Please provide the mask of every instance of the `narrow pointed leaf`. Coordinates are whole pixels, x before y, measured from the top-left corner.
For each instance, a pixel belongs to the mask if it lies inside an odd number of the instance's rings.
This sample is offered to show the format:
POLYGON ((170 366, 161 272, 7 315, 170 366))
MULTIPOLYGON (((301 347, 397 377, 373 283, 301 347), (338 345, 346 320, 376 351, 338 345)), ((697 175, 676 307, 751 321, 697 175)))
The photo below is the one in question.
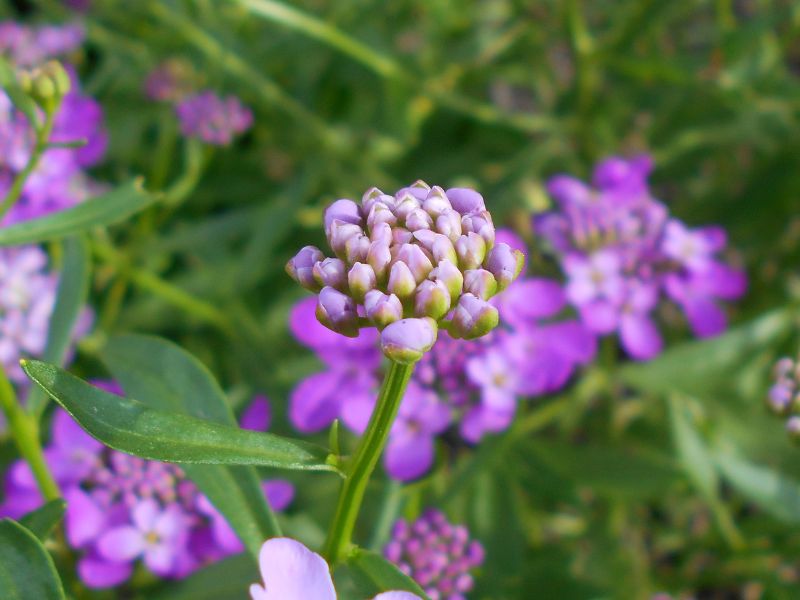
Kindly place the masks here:
POLYGON ((111 225, 123 221, 153 203, 157 198, 143 189, 140 180, 134 180, 107 193, 79 204, 71 208, 0 229, 0 246, 10 246, 41 242, 80 233, 94 227, 111 225))
POLYGON ((416 594, 421 598, 427 599, 428 597, 420 586, 411 578, 403 573, 392 563, 379 554, 374 552, 357 548, 347 560, 346 564, 349 568, 352 576, 363 592, 369 594, 387 591, 407 591, 416 594))
POLYGON ((257 565, 252 556, 245 554, 239 554, 209 565, 193 573, 184 579, 166 584, 151 596, 149 600, 241 600, 249 585, 261 580, 257 565))
POLYGON ((64 600, 65 596, 63 588, 52 559, 41 543, 33 533, 18 523, 9 519, 2 519, 0 523, 0 596, 5 600, 64 600))
POLYGON ((62 499, 58 498, 50 501, 33 511, 26 514, 20 519, 20 523, 30 531, 40 540, 44 542, 53 530, 63 518, 66 508, 66 502, 62 499))

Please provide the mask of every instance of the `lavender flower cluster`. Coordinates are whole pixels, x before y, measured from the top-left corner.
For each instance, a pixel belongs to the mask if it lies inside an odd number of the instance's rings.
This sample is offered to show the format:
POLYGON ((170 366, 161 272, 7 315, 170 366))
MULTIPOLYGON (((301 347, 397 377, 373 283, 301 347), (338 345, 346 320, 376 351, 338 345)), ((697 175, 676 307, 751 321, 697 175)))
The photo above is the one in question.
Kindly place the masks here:
MULTIPOLYGON (((84 140, 86 144, 75 148, 52 148, 45 152, 36 168, 26 181, 20 198, 1 222, 6 225, 41 216, 70 207, 94 194, 101 187, 84 171, 100 161, 106 151, 107 137, 102 125, 103 117, 102 109, 96 101, 80 92, 79 83, 74 69, 67 67, 71 82, 71 89, 64 97, 55 120, 50 142, 63 143, 84 140)), ((57 27, 28 28, 12 22, 0 23, 0 53, 7 54, 16 66, 32 67, 79 45, 83 39, 82 30, 73 26, 57 27)), ((6 93, 0 90, 0 198, 8 192, 16 175, 27 165, 34 147, 34 131, 26 116, 14 107, 6 93)))
MULTIPOLYGON (((62 491, 67 504, 65 522, 67 541, 79 555, 78 572, 83 582, 94 589, 115 586, 129 579, 139 559, 153 573, 161 577, 180 578, 209 563, 243 550, 243 546, 222 515, 177 466, 138 458, 107 448, 84 432, 65 411, 58 410, 53 417, 51 444, 44 449, 47 463, 62 491)), ((38 507, 42 499, 28 464, 20 460, 13 464, 6 474, 5 502, 0 506, 0 515, 16 518, 38 507)), ((272 507, 280 511, 291 502, 294 491, 291 484, 282 480, 264 481, 264 490, 272 507)), ((242 427, 263 430, 268 426, 268 406, 264 397, 256 397, 242 418, 242 427)), ((98 386, 115 393, 122 391, 113 382, 95 382, 98 386)))
POLYGON ((428 508, 413 524, 401 519, 394 524, 391 540, 384 549, 384 556, 417 582, 431 600, 465 600, 465 594, 472 589, 474 582, 471 572, 483 563, 484 553, 482 545, 476 541, 470 541, 468 530, 463 525, 453 526, 442 512, 428 508))
POLYGON ((782 357, 775 365, 773 371, 773 383, 767 395, 767 404, 771 411, 778 416, 786 418, 785 428, 792 438, 800 440, 800 415, 796 413, 800 410, 800 361, 789 357, 782 357))
POLYGON ((570 176, 560 174, 549 181, 548 190, 557 203, 557 209, 534 218, 536 231, 549 242, 567 277, 567 297, 589 329, 602 336, 618 331, 623 347, 632 358, 643 360, 651 359, 662 351, 663 341, 652 314, 663 298, 674 301, 684 312, 695 335, 705 337, 719 334, 726 327, 726 316, 719 301, 741 298, 747 288, 744 272, 731 267, 719 257, 727 245, 725 231, 718 227, 690 228, 669 213, 667 207, 652 196, 647 179, 652 169, 652 159, 644 156, 628 160, 617 157, 606 159, 596 166, 590 185, 570 176))

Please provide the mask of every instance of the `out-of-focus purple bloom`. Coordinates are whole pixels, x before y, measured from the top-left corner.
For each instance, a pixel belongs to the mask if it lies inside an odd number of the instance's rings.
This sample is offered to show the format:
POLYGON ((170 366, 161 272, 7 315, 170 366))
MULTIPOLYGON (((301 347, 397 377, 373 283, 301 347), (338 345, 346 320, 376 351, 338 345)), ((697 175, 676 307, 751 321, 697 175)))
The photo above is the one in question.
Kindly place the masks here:
MULTIPOLYGON (((146 460, 106 448, 83 431, 65 411, 57 410, 53 418, 51 442, 44 450, 45 458, 67 501, 65 520, 67 542, 79 553, 78 574, 88 587, 101 588, 120 584, 130 577, 137 561, 142 560, 149 570, 162 577, 181 578, 208 563, 243 550, 243 546, 222 515, 176 465, 146 460)), ((41 505, 42 501, 32 474, 25 461, 18 461, 12 465, 6 476, 5 500, 0 507, 0 515, 17 518, 41 505)), ((285 480, 263 481, 264 492, 274 510, 282 510, 292 501, 294 487, 285 480)), ((264 430, 268 424, 269 408, 264 396, 257 396, 242 416, 242 426, 264 430)), ((116 383, 100 381, 95 384, 112 393, 121 393, 116 383)))
POLYGON ((745 274, 725 264, 718 255, 726 249, 726 233, 719 227, 690 229, 678 220, 670 217, 666 206, 651 196, 647 181, 653 160, 645 156, 628 160, 613 156, 597 165, 590 185, 566 175, 552 177, 548 189, 558 208, 535 218, 536 231, 549 242, 568 278, 567 298, 577 309, 587 327, 599 334, 619 333, 622 346, 634 359, 647 360, 659 354, 664 344, 653 314, 662 300, 670 299, 682 309, 694 334, 700 337, 716 335, 726 328, 726 317, 720 301, 739 299, 746 291, 745 274))
MULTIPOLYGON (((331 576, 329 566, 321 556, 313 552, 299 542, 289 538, 272 538, 264 543, 259 554, 259 566, 263 584, 252 584, 249 589, 251 600, 336 600, 337 596, 331 576)), ((380 594, 371 600, 420 600, 418 596, 407 592, 394 591, 380 594)))
POLYGON ((472 572, 483 563, 485 556, 483 548, 479 542, 470 540, 468 530, 462 525, 452 525, 441 511, 429 508, 415 521, 411 523, 401 519, 394 524, 391 541, 384 547, 384 556, 419 584, 429 597, 450 600, 464 600, 474 584, 472 572))
POLYGON ((39 65, 49 59, 63 55, 72 51, 81 46, 85 38, 85 32, 83 26, 75 23, 58 26, 52 25, 47 25, 36 27, 29 27, 13 21, 2 21, 0 25, 0 54, 8 57, 12 63, 20 67, 31 67, 39 65))
POLYGON ((183 135, 214 145, 227 146, 233 141, 234 137, 247 131, 253 125, 253 115, 250 109, 243 105, 239 99, 234 96, 222 97, 212 91, 204 91, 188 97, 176 105, 176 111, 183 135))
POLYGON ((153 101, 174 103, 182 100, 192 92, 194 83, 190 66, 179 59, 168 59, 161 63, 149 73, 145 81, 144 90, 147 97, 153 101))
POLYGON ((790 437, 796 441, 800 441, 800 361, 794 358, 784 357, 777 361, 773 369, 773 381, 766 397, 767 406, 775 415, 785 418, 785 428, 790 437))

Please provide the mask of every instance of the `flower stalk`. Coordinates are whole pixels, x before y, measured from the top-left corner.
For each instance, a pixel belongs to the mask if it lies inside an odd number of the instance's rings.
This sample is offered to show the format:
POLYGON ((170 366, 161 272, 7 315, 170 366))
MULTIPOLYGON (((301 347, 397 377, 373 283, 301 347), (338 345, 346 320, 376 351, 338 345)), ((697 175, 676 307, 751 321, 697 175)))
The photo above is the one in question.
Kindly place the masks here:
POLYGON ((390 367, 385 376, 374 412, 358 449, 346 473, 346 477, 341 489, 334 518, 325 544, 323 553, 329 564, 334 565, 349 551, 353 532, 369 479, 379 460, 388 438, 393 423, 415 365, 390 361, 390 367))

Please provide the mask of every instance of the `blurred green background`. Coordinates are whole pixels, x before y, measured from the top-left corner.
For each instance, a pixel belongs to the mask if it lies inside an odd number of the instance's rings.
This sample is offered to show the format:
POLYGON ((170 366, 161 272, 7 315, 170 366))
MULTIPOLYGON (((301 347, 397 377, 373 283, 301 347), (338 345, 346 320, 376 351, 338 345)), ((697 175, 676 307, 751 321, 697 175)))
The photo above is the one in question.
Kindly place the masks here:
MULTIPOLYGON (((800 295, 800 4, 791 1, 577 0, 464 2, 445 0, 272 2, 268 0, 94 1, 85 17, 89 42, 77 59, 85 89, 103 103, 112 144, 99 177, 115 182, 143 173, 150 188, 167 191, 180 201, 174 209, 153 211, 112 233, 113 254, 98 252, 94 291, 99 327, 83 346, 77 370, 92 374, 98 367, 92 356, 107 334, 123 331, 152 332, 173 339, 201 358, 224 383, 236 403, 263 389, 272 397, 277 431, 289 432, 283 400, 297 380, 319 368, 314 358, 290 339, 285 323, 288 308, 301 294, 283 273, 284 262, 302 245, 321 242, 320 210, 337 197, 359 197, 370 185, 392 190, 418 179, 445 186, 468 183, 481 191, 497 220, 530 237, 530 213, 549 206, 542 183, 559 171, 587 177, 595 160, 613 154, 651 153, 657 161, 652 186, 674 213, 691 225, 724 224, 752 280, 749 293, 732 313, 733 330, 720 340, 693 343, 675 315, 665 314, 671 348, 662 358, 644 365, 625 364, 611 348, 560 397, 530 403, 510 432, 484 442, 475 452, 453 448, 437 474, 400 491, 378 477, 366 512, 376 513, 383 495, 397 499, 408 513, 430 502, 441 503, 452 517, 465 520, 489 552, 474 598, 648 598, 658 590, 689 598, 800 598, 800 455, 762 406, 772 361, 782 353, 794 352, 800 295), (256 126, 232 147, 212 151, 181 141, 171 107, 145 100, 142 81, 164 59, 178 59, 199 85, 240 96, 255 111, 256 126)), ((287 531, 314 545, 330 517, 336 481, 301 474, 298 498, 285 520, 287 531)), ((58 2, 14 0, 0 14, 48 23, 75 17, 58 2)), ((228 597, 208 582, 238 582, 233 569, 190 587, 169 588, 163 597, 228 597)), ((534 271, 554 275, 555 267, 533 251, 534 271)), ((360 538, 371 539, 370 514, 361 520, 360 538)))

